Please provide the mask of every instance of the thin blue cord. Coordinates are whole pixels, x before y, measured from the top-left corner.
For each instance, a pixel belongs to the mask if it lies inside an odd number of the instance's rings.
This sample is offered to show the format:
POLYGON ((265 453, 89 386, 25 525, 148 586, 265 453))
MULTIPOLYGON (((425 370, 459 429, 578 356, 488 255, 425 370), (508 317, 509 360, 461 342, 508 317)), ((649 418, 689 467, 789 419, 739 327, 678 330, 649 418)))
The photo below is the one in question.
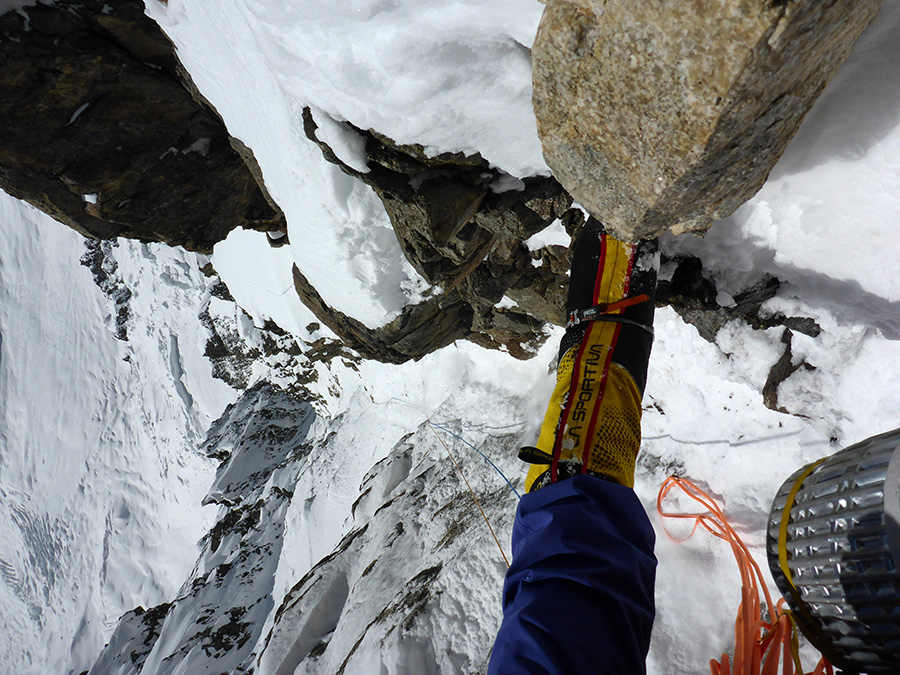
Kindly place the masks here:
POLYGON ((474 445, 449 429, 428 420, 427 420, 430 425, 443 431, 449 434, 474 450, 501 476, 517 498, 521 499, 521 497, 513 485, 501 470, 483 453, 474 445))
POLYGON ((426 423, 449 434, 474 450, 501 476, 519 500, 521 496, 506 476, 490 459, 475 446, 454 432, 447 428, 432 422, 427 411, 420 407, 402 400, 396 397, 392 397, 387 403, 394 402, 398 404, 407 406, 418 410, 426 416, 426 423))

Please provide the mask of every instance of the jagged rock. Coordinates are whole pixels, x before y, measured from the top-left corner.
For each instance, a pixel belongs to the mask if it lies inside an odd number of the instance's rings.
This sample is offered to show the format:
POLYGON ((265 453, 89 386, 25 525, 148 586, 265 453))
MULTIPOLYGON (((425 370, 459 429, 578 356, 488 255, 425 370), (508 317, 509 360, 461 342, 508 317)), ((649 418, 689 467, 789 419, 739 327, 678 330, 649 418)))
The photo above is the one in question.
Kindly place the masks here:
POLYGON ((248 150, 239 144, 236 152, 222 122, 210 108, 194 99, 175 56, 173 46, 153 21, 145 16, 142 0, 107 3, 102 0, 84 0, 35 6, 0 16, 0 187, 89 237, 107 239, 119 236, 167 243, 207 253, 236 226, 285 232, 284 215, 268 200, 241 155, 255 165, 248 150))
POLYGON ((101 666, 92 668, 86 675, 91 673, 109 675, 113 673, 120 675, 140 673, 148 655, 152 650, 158 639, 161 627, 171 607, 171 603, 165 603, 147 610, 138 607, 126 613, 120 618, 115 630, 98 662, 101 666))
MULTIPOLYGON (((445 155, 429 158, 419 146, 401 146, 375 132, 346 127, 364 138, 368 173, 349 167, 316 135, 317 125, 309 108, 304 113, 306 135, 318 144, 327 159, 372 187, 381 198, 407 259, 430 283, 443 286, 443 292, 404 309, 400 316, 376 330, 328 306, 298 268, 294 269, 295 288, 303 302, 350 347, 365 357, 393 363, 419 358, 458 339, 467 339, 488 348, 505 348, 518 358, 528 358, 544 338, 543 326, 547 323, 565 325, 564 311, 569 265, 569 251, 563 246, 549 246, 529 252, 522 242, 558 219, 573 238, 585 221, 581 210, 570 208, 571 198, 553 179, 526 179, 520 189, 494 193, 489 188, 502 178, 477 156, 445 155)), ((715 286, 703 276, 700 261, 694 257, 674 259, 663 252, 664 262, 675 266, 674 275, 661 281, 657 304, 672 306, 708 340, 713 342, 720 327, 737 318, 757 328, 787 325, 803 333, 819 329, 811 319, 759 315, 761 306, 778 291, 778 281, 770 277, 736 295, 733 306, 719 306, 715 286)))
POLYGON ((387 324, 376 329, 369 328, 359 321, 327 305, 318 292, 295 265, 293 271, 295 288, 301 300, 320 320, 339 336, 345 344, 363 357, 390 363, 401 363, 413 359, 418 359, 459 339, 467 339, 488 348, 505 348, 514 356, 522 359, 529 358, 546 337, 541 329, 545 322, 521 312, 496 308, 474 297, 478 310, 459 288, 427 299, 417 304, 407 305, 398 317, 387 324))
POLYGON ((633 2, 626 0, 548 0, 533 48, 535 111, 546 160, 558 179, 585 208, 623 238, 649 238, 664 232, 706 231, 714 220, 728 215, 760 188, 805 115, 880 6, 882 0, 702 0, 693 3, 633 2))
POLYGON ((283 544, 286 517, 300 465, 313 447, 317 416, 310 402, 263 381, 244 392, 211 427, 202 451, 221 462, 215 480, 204 503, 221 506, 215 525, 200 543, 200 555, 194 570, 172 602, 146 612, 139 608, 122 616, 111 639, 89 672, 93 675, 137 675, 142 672, 167 673, 249 673, 252 653, 261 636, 266 618, 274 608, 275 574, 283 544))
POLYGON ((697 258, 688 256, 670 257, 663 250, 662 263, 663 268, 672 268, 671 273, 661 276, 656 295, 657 306, 671 306, 685 321, 696 327, 701 337, 710 342, 715 342, 718 331, 726 324, 738 319, 755 329, 762 330, 779 326, 784 326, 813 337, 818 336, 821 329, 813 319, 806 317, 790 317, 777 313, 766 313, 762 311, 762 304, 775 296, 781 285, 776 277, 766 276, 752 286, 735 295, 728 306, 719 305, 718 291, 713 281, 704 276, 702 262, 697 258))
POLYGON ((785 328, 782 334, 781 342, 785 347, 781 357, 771 368, 765 384, 762 391, 764 404, 771 409, 786 414, 790 413, 779 402, 778 387, 795 372, 802 368, 806 370, 815 370, 814 366, 810 365, 805 359, 796 364, 793 363, 793 353, 792 348, 793 334, 790 328, 785 328))
POLYGON ((523 242, 561 217, 572 219, 571 198, 553 178, 528 178, 522 181, 501 174, 478 155, 444 154, 430 158, 419 145, 400 145, 375 132, 346 127, 364 138, 368 172, 358 171, 339 159, 332 149, 315 135, 318 127, 310 109, 303 111, 306 135, 320 147, 325 157, 346 172, 371 186, 382 201, 407 259, 428 282, 444 291, 417 305, 408 306, 392 323, 374 330, 327 306, 299 269, 294 272, 296 291, 317 317, 362 355, 393 363, 423 356, 458 339, 468 339, 488 347, 505 348, 522 359, 530 355, 544 336, 541 329, 545 322, 562 324, 566 270, 526 248, 523 242), (516 296, 519 307, 502 309, 495 307, 509 291, 516 296))
POLYGON ((370 329, 361 322, 327 305, 316 290, 295 265, 293 271, 295 288, 300 298, 322 322, 338 335, 349 346, 365 358, 371 358, 390 363, 401 363, 414 358, 419 358, 464 337, 471 322, 471 307, 461 300, 457 291, 433 297, 419 304, 406 306, 400 316, 388 324, 377 329, 370 329))
POLYGON ((112 252, 118 245, 116 241, 85 240, 86 252, 79 261, 90 270, 96 284, 108 299, 109 307, 109 314, 107 320, 107 326, 112 334, 118 339, 124 341, 128 341, 128 322, 131 315, 130 302, 133 293, 118 273, 118 264, 112 252))
MULTIPOLYGON (((282 673, 333 673, 337 675, 365 672, 478 673, 486 670, 491 640, 481 640, 475 652, 459 652, 459 634, 495 635, 500 618, 499 602, 490 604, 490 611, 476 615, 466 612, 466 589, 453 580, 460 577, 503 580, 505 552, 494 549, 491 556, 472 555, 471 539, 487 533, 474 498, 495 525, 503 542, 514 512, 515 496, 508 486, 489 479, 475 482, 470 493, 451 462, 436 460, 442 447, 426 421, 416 432, 403 437, 384 460, 373 467, 360 486, 360 495, 353 507, 354 529, 288 591, 274 617, 270 633, 261 641, 256 665, 259 675, 282 673), (443 616, 441 621, 432 620, 435 611, 443 616)), ((521 440, 515 433, 480 438, 477 445, 492 457, 511 457, 521 440)))
POLYGON ((571 198, 553 178, 534 177, 519 181, 503 175, 478 155, 470 156, 450 152, 430 158, 419 145, 401 145, 374 131, 364 131, 343 123, 347 128, 363 137, 368 172, 362 172, 347 165, 316 135, 317 123, 308 107, 304 112, 304 127, 307 137, 319 146, 327 160, 338 165, 342 170, 371 186, 382 201, 407 259, 429 283, 451 290, 483 266, 494 266, 491 276, 496 279, 510 271, 517 279, 531 267, 530 258, 521 243, 563 215, 571 205, 571 198), (512 181, 514 189, 505 189, 512 181))
POLYGON ((200 320, 209 333, 204 352, 212 367, 212 376, 239 390, 246 389, 259 375, 260 365, 266 369, 269 378, 277 382, 282 389, 289 394, 307 397, 309 392, 306 386, 320 377, 317 364, 330 362, 339 356, 347 367, 354 367, 359 358, 338 341, 331 338, 320 338, 311 344, 287 332, 270 319, 266 319, 261 326, 255 325, 251 317, 237 305, 229 290, 210 264, 201 270, 212 280, 208 289, 209 293, 199 315, 200 320))

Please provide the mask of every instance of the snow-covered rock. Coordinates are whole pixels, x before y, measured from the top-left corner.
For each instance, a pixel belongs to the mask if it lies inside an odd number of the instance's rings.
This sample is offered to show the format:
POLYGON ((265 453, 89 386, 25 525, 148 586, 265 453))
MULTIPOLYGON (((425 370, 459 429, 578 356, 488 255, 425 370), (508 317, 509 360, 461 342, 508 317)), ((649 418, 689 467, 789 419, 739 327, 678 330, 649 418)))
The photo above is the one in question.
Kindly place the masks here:
MULTIPOLYGON (((375 466, 360 485, 360 496, 354 505, 353 528, 329 556, 325 557, 287 593, 276 615, 273 628, 260 649, 259 673, 409 673, 484 672, 489 658, 491 639, 499 627, 500 613, 496 598, 482 590, 498 588, 506 569, 501 548, 472 544, 489 536, 479 505, 490 523, 507 539, 516 500, 512 490, 476 465, 466 471, 474 496, 441 445, 444 441, 460 450, 452 437, 424 422, 416 431, 403 437, 384 460, 375 466)), ((479 448, 493 458, 513 455, 521 438, 516 433, 487 437, 479 448)))
POLYGON ((148 611, 131 612, 121 619, 108 645, 89 672, 99 675, 149 672, 168 673, 241 672, 249 662, 274 603, 272 593, 283 542, 286 514, 291 503, 297 472, 313 446, 316 413, 310 403, 261 381, 243 394, 210 429, 203 451, 221 463, 205 503, 221 506, 215 524, 200 542, 201 553, 194 569, 172 601, 148 611))

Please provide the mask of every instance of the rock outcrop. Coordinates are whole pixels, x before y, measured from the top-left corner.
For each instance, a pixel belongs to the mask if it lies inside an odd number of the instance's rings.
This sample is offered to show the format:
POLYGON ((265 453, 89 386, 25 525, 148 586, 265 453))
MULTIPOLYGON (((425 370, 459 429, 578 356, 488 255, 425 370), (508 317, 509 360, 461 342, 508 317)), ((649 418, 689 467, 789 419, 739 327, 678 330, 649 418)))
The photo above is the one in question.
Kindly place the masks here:
POLYGON ((118 264, 112 252, 118 245, 117 241, 85 239, 86 252, 80 259, 81 264, 90 270, 96 284, 107 298, 108 308, 107 326, 112 334, 118 339, 124 341, 128 341, 128 325, 131 314, 130 301, 133 293, 118 273, 118 264))
POLYGON ((534 106, 546 161, 576 200, 623 238, 649 238, 664 232, 706 231, 714 220, 727 216, 761 187, 811 106, 881 5, 881 0, 698 0, 692 3, 632 2, 625 0, 548 0, 534 46, 534 106))
MULTIPOLYGON (((268 317, 259 326, 235 301, 228 288, 209 262, 201 270, 210 280, 206 297, 198 318, 209 333, 203 353, 212 366, 212 375, 237 390, 246 390, 258 376, 260 366, 266 370, 270 380, 277 383, 280 391, 292 396, 309 397, 308 385, 318 380, 332 361, 339 358, 345 367, 355 368, 360 359, 339 341, 329 337, 319 337, 311 342, 287 332, 268 317)), ((320 325, 313 323, 306 327, 310 333, 317 333, 320 325)))
POLYGON ((0 187, 89 237, 103 239, 121 236, 147 241, 160 241, 207 253, 237 225, 267 231, 285 231, 284 214, 270 202, 240 154, 249 152, 241 146, 235 149, 222 121, 210 108, 192 96, 192 87, 177 61, 173 46, 154 22, 145 15, 142 0, 108 3, 100 0, 35 5, 0 16, 0 187))
MULTIPOLYGON (((474 601, 457 578, 497 583, 505 571, 503 550, 492 549, 489 556, 473 554, 473 540, 479 535, 488 536, 472 497, 476 498, 504 542, 517 499, 510 488, 485 472, 480 473, 470 493, 450 462, 439 460, 443 448, 426 421, 413 433, 401 438, 384 460, 375 465, 364 479, 352 515, 353 528, 326 558, 320 561, 288 591, 275 615, 270 633, 259 643, 258 673, 332 673, 339 675, 362 672, 485 673, 492 639, 478 639, 474 649, 463 648, 459 635, 494 636, 499 622, 499 602, 477 615, 464 609, 474 601)), ((493 433, 477 440, 487 455, 502 463, 512 456, 520 440, 516 434, 493 433)))
MULTIPOLYGON (((364 173, 347 165, 316 135, 317 125, 310 110, 305 111, 306 136, 318 144, 327 159, 372 187, 382 200, 407 259, 428 282, 442 286, 444 291, 406 309, 390 323, 375 330, 329 306, 299 269, 293 268, 295 289, 306 306, 350 347, 364 357, 397 363, 421 357, 462 338, 489 347, 506 349, 517 358, 528 358, 545 336, 544 324, 563 325, 569 265, 567 246, 549 245, 531 252, 522 242, 558 219, 572 238, 584 223, 583 211, 570 207, 571 197, 552 179, 527 178, 517 189, 496 193, 489 188, 503 179, 480 158, 450 155, 428 158, 418 146, 400 146, 376 132, 347 127, 363 137, 369 171, 364 173)), ((805 333, 804 318, 760 317, 761 304, 775 295, 779 285, 776 278, 765 279, 736 297, 734 306, 719 306, 715 284, 703 277, 700 260, 671 257, 663 250, 663 262, 676 272, 659 286, 658 305, 671 305, 710 342, 725 323, 738 318, 758 329, 790 324, 805 333)))
MULTIPOLYGON (((381 198, 406 257, 423 277, 444 289, 420 303, 407 306, 395 320, 374 330, 328 305, 299 269, 293 268, 295 288, 303 303, 350 347, 364 357, 396 363, 418 358, 463 338, 490 348, 504 348, 517 358, 528 358, 545 337, 544 324, 565 325, 564 309, 569 267, 567 247, 550 245, 531 252, 522 242, 558 219, 573 238, 585 221, 581 210, 570 207, 571 199, 553 178, 522 180, 519 189, 495 193, 490 187, 504 180, 479 157, 450 155, 428 158, 418 146, 400 146, 376 132, 347 127, 364 138, 368 173, 349 167, 316 135, 317 125, 310 110, 305 111, 306 135, 319 145, 325 157, 348 173, 370 185, 381 198)), ((761 304, 776 294, 779 280, 766 278, 737 296, 734 306, 722 307, 716 301, 717 292, 713 283, 703 277, 699 259, 672 258, 663 251, 664 264, 676 270, 671 280, 662 281, 657 298, 658 305, 670 305, 712 342, 720 328, 736 318, 758 328, 789 324, 801 332, 809 332, 805 318, 760 317, 761 304)))
POLYGON ((503 347, 522 359, 531 354, 534 344, 543 339, 543 323, 563 323, 566 273, 565 249, 530 251, 523 243, 559 218, 574 227, 580 213, 570 209, 571 198, 553 178, 532 177, 521 180, 501 174, 478 155, 444 154, 429 158, 421 146, 399 145, 374 131, 346 127, 363 138, 368 172, 359 171, 341 160, 329 146, 316 135, 317 124, 309 108, 303 113, 306 135, 319 146, 327 159, 374 189, 384 205, 406 258, 428 282, 444 291, 416 305, 410 305, 389 325, 373 330, 327 306, 299 269, 294 269, 295 285, 302 300, 320 319, 363 356, 395 363, 421 357, 458 339, 468 339, 488 347, 503 347), (515 306, 497 307, 505 295, 515 306))
POLYGON ((265 379, 248 389, 213 424, 201 450, 220 463, 205 503, 219 508, 213 526, 200 541, 196 565, 172 600, 151 608, 138 607, 124 614, 90 670, 90 675, 166 673, 347 673, 388 672, 484 672, 500 618, 499 600, 476 614, 460 610, 472 606, 489 582, 499 588, 505 568, 503 550, 484 548, 481 537, 489 537, 475 498, 502 542, 507 542, 517 499, 512 490, 478 455, 459 458, 474 469, 464 482, 443 444, 462 432, 492 464, 505 470, 517 486, 521 471, 514 453, 522 441, 518 424, 498 428, 486 423, 496 387, 474 382, 462 397, 444 404, 447 411, 465 410, 475 396, 478 428, 461 427, 464 421, 453 412, 438 428, 426 421, 395 437, 390 428, 381 429, 385 457, 366 468, 355 502, 328 507, 326 518, 320 508, 346 476, 346 453, 359 452, 359 405, 339 416, 317 415, 313 393, 299 390, 292 395, 265 379), (478 636, 473 645, 458 640, 466 634, 478 636))

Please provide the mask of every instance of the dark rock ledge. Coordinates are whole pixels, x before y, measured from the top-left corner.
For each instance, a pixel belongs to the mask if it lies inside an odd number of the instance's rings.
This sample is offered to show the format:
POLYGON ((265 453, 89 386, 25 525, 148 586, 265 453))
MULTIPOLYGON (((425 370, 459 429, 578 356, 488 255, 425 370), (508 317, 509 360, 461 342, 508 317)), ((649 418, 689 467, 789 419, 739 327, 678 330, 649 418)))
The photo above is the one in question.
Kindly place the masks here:
POLYGON ((0 188, 29 203, 90 238, 109 239, 121 236, 147 241, 158 241, 207 253, 237 225, 265 231, 285 231, 284 215, 268 198, 241 155, 249 152, 241 146, 235 149, 222 121, 208 105, 191 95, 195 90, 175 57, 175 49, 154 21, 145 15, 143 1, 63 0, 52 5, 38 5, 0 15, 0 188))
POLYGON ((533 177, 520 180, 505 175, 490 166, 480 155, 448 153, 429 158, 420 145, 401 145, 374 131, 345 126, 364 138, 368 172, 359 172, 340 160, 330 147, 315 135, 318 128, 310 109, 304 110, 304 129, 308 137, 320 147, 326 159, 373 188, 383 203, 406 258, 429 283, 444 290, 419 304, 409 306, 387 326, 372 330, 326 305, 298 268, 293 271, 298 294, 319 318, 364 357, 393 362, 415 359, 459 339, 467 339, 487 347, 504 348, 519 358, 527 358, 544 338, 543 324, 563 322, 566 270, 565 247, 555 247, 531 253, 523 242, 559 218, 574 227, 580 215, 570 208, 571 198, 552 177, 533 177), (496 308, 505 295, 518 305, 514 308, 496 308), (515 183, 517 189, 498 188, 505 182, 515 183))

